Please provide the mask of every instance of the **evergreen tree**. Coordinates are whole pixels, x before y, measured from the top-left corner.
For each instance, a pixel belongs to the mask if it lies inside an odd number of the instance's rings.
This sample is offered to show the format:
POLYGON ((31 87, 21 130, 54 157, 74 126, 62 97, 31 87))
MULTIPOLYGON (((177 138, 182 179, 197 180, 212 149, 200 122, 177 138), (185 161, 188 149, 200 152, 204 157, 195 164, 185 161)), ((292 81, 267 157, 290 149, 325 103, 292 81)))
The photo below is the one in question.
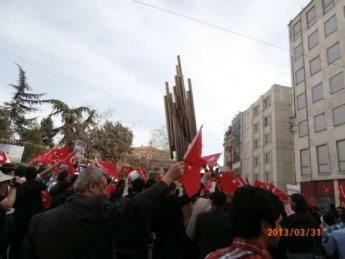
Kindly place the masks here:
POLYGON ((27 80, 25 72, 20 65, 17 64, 19 71, 19 78, 17 84, 10 84, 10 86, 14 88, 15 92, 10 102, 5 102, 5 108, 9 115, 9 121, 10 129, 12 133, 16 133, 21 136, 24 130, 30 129, 33 125, 36 119, 37 118, 27 118, 24 116, 28 113, 33 112, 39 110, 32 106, 36 105, 40 105, 44 101, 40 99, 44 94, 37 94, 29 93, 31 89, 27 82, 27 80))
POLYGON ((0 107, 0 138, 4 138, 6 139, 10 138, 12 134, 11 135, 10 126, 10 122, 9 113, 2 107, 0 107))
POLYGON ((40 131, 42 134, 42 138, 45 145, 52 147, 54 146, 53 139, 56 135, 58 132, 58 130, 54 129, 54 125, 51 116, 49 116, 47 117, 42 119, 42 120, 40 124, 40 131))

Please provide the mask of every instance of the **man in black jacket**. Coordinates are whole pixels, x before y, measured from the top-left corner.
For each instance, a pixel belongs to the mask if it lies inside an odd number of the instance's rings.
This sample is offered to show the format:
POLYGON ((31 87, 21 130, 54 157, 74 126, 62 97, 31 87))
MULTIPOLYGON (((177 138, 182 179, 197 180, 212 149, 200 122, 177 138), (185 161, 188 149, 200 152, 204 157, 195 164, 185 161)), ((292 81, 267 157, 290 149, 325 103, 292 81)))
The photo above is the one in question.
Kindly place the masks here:
POLYGON ((232 233, 230 223, 229 214, 225 210, 226 200, 226 196, 224 192, 218 191, 209 196, 212 202, 212 211, 202 213, 197 217, 195 227, 193 239, 199 244, 200 248, 200 258, 204 258, 209 253, 216 250, 231 245, 232 233))
MULTIPOLYGON (((62 205, 56 208, 37 215, 32 220, 30 226, 28 240, 28 248, 26 252, 26 258, 43 258, 58 259, 81 258, 85 259, 90 258, 113 258, 113 231, 115 224, 117 210, 115 204, 107 201, 105 194, 105 190, 107 182, 103 172, 97 168, 90 168, 80 174, 75 184, 76 195, 72 196, 62 205)), ((168 173, 162 178, 161 182, 157 183, 153 187, 131 199, 128 200, 128 207, 147 209, 153 206, 166 192, 170 184, 180 176, 184 169, 184 164, 181 162, 170 167, 168 173)))

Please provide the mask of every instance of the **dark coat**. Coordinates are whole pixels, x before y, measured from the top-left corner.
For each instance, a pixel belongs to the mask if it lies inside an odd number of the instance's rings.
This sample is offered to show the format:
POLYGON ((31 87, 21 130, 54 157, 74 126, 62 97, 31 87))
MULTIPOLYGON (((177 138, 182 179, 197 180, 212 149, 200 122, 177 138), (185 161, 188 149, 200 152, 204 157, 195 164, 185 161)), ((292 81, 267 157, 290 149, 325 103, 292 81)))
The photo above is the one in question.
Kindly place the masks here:
MULTIPOLYGON (((81 195, 73 195, 62 205, 54 209, 44 212, 33 217, 29 228, 28 245, 25 258, 42 258, 59 259, 63 258, 67 259, 71 258, 112 258, 114 253, 113 246, 113 238, 114 220, 116 217, 116 208, 115 204, 108 201, 105 196, 86 197, 81 195)), ((168 186, 163 182, 159 182, 146 191, 138 195, 132 199, 128 199, 128 206, 147 209, 153 206, 168 190, 168 186)))
POLYGON ((193 239, 199 244, 200 248, 200 258, 204 258, 208 254, 218 249, 230 246, 232 239, 232 234, 230 221, 229 214, 225 211, 221 209, 216 209, 208 212, 202 213, 197 217, 195 225, 194 235, 193 239))
MULTIPOLYGON (((313 236, 305 237, 292 235, 291 237, 286 237, 286 243, 287 251, 293 253, 312 253, 314 248, 315 243, 319 237, 311 237, 313 236)), ((291 215, 287 218, 286 227, 289 229, 304 229, 306 234, 310 228, 310 234, 312 231, 312 229, 317 229, 319 226, 316 221, 314 217, 313 217, 307 212, 303 213, 299 212, 295 212, 297 213, 291 215)))
POLYGON ((153 252, 153 259, 164 259, 173 256, 181 256, 183 251, 183 244, 186 240, 187 236, 186 236, 184 223, 183 218, 182 207, 192 200, 187 196, 178 197, 174 195, 163 198, 159 204, 153 209, 150 215, 151 227, 152 231, 156 233, 156 238, 154 247, 153 252))

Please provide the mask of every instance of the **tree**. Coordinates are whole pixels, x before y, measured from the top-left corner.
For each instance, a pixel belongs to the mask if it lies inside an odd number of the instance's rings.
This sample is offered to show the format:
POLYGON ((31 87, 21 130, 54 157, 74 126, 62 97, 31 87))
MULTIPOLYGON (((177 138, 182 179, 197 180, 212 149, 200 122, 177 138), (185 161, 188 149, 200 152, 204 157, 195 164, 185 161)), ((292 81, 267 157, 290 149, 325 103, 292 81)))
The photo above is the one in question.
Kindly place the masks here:
POLYGON ((161 128, 154 129, 150 131, 150 135, 151 135, 149 142, 149 145, 155 147, 159 149, 168 151, 169 149, 169 144, 168 139, 167 130, 165 126, 161 126, 161 128))
POLYGON ((21 135, 23 131, 31 128, 35 122, 36 118, 31 118, 29 119, 25 117, 26 114, 32 112, 39 110, 33 107, 35 105, 40 105, 45 100, 41 100, 41 97, 45 94, 38 94, 28 93, 31 89, 27 82, 27 80, 25 72, 20 65, 17 64, 19 71, 19 77, 17 85, 11 84, 9 85, 16 90, 10 102, 5 102, 5 108, 9 115, 9 120, 10 130, 14 133, 21 135))
POLYGON ((40 131, 42 134, 42 138, 45 145, 52 147, 54 146, 53 140, 56 135, 58 132, 58 130, 54 129, 54 125, 51 116, 49 116, 47 117, 42 119, 41 123, 40 124, 40 131))
POLYGON ((4 138, 6 139, 10 138, 12 134, 10 128, 10 119, 9 114, 4 108, 0 107, 0 138, 4 138))
POLYGON ((76 108, 71 108, 65 103, 59 100, 53 99, 48 101, 53 105, 53 110, 50 116, 56 116, 61 115, 62 126, 55 129, 55 130, 63 135, 61 143, 67 145, 71 148, 77 139, 85 140, 87 137, 87 131, 91 129, 92 126, 94 126, 94 119, 96 111, 88 107, 83 106, 76 108))
POLYGON ((87 149, 87 155, 89 158, 93 158, 97 152, 100 154, 103 159, 111 158, 115 162, 123 159, 126 154, 131 152, 131 146, 133 139, 133 134, 131 130, 118 122, 113 123, 113 122, 107 120, 104 124, 95 128, 89 132, 88 137, 86 141, 88 146, 87 149))
POLYGON ((40 152, 45 150, 41 148, 34 145, 39 145, 43 146, 44 144, 43 139, 43 135, 38 125, 34 125, 32 129, 26 129, 22 130, 21 135, 21 139, 23 142, 25 146, 23 156, 21 160, 25 162, 31 159, 33 153, 40 152))

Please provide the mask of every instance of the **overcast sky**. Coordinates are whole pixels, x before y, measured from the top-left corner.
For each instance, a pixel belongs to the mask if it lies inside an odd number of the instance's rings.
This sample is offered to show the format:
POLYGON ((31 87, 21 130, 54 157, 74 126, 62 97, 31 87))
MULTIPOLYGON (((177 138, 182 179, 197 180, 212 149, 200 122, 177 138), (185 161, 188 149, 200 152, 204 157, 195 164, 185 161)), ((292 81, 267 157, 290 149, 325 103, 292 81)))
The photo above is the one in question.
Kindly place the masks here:
MULTIPOLYGON (((57 1, 35 0, 26 1, 11 0, 0 2, 0 103, 10 99, 12 90, 8 84, 17 82, 18 72, 15 62, 20 64, 27 73, 29 84, 35 93, 47 93, 47 98, 57 98, 74 107, 87 104, 101 111, 113 109, 113 120, 118 120, 132 129, 135 135, 134 146, 147 145, 150 135, 150 130, 165 125, 165 116, 163 100, 165 80, 173 86, 177 54, 181 56, 184 76, 192 79, 198 128, 203 123, 204 145, 203 153, 208 154, 223 151, 223 134, 237 112, 245 109, 265 92, 274 84, 291 85, 289 58, 289 52, 274 48, 204 25, 139 4, 130 0, 61 0, 57 1)), ((288 49, 288 36, 287 23, 310 1, 302 0, 141 0, 146 3, 262 40, 267 41, 288 49)), ((47 114, 49 107, 45 107, 40 114, 47 114)))

